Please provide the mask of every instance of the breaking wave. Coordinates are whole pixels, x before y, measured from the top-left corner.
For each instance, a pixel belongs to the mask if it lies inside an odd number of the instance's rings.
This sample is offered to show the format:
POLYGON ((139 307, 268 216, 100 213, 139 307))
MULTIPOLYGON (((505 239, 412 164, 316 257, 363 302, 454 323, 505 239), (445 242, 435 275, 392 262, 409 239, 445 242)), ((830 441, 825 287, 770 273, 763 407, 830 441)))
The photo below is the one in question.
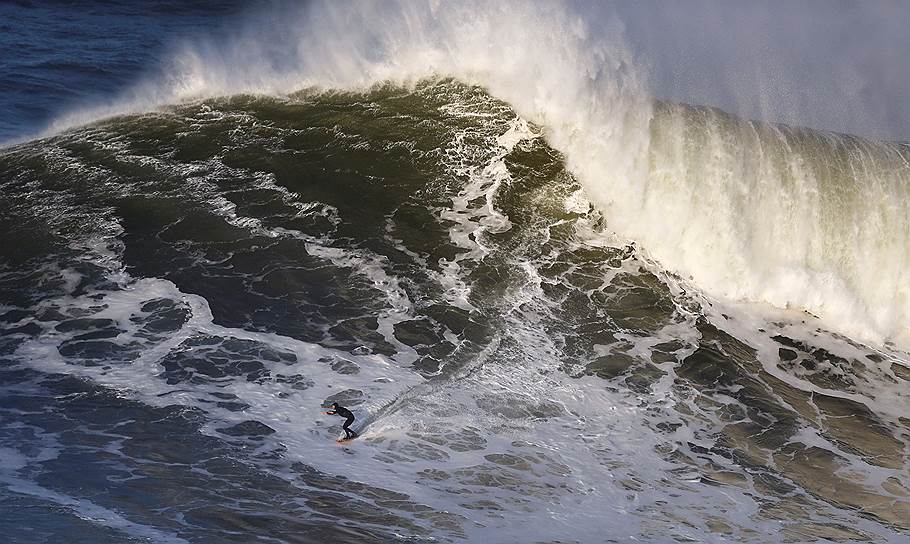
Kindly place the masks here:
POLYGON ((157 77, 138 85, 116 104, 63 116, 52 131, 114 113, 137 111, 208 97, 247 93, 284 95, 306 88, 353 90, 390 82, 411 85, 426 78, 453 77, 465 83, 479 85, 508 103, 524 118, 540 126, 547 141, 566 155, 568 165, 619 235, 637 242, 668 268, 718 296, 804 310, 820 317, 831 328, 871 342, 907 341, 910 301, 906 271, 910 262, 910 152, 907 145, 875 142, 844 135, 742 120, 711 109, 651 101, 645 74, 623 44, 622 22, 545 3, 499 5, 377 2, 350 7, 327 2, 280 10, 258 17, 228 40, 184 43, 157 77))

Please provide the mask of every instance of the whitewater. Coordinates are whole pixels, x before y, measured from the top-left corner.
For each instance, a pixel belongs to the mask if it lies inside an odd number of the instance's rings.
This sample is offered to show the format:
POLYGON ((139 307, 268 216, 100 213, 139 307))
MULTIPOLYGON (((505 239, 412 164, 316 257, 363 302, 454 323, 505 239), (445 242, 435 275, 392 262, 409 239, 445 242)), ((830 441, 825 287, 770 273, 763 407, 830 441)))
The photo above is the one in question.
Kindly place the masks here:
POLYGON ((12 513, 54 507, 80 521, 22 517, 15 525, 39 524, 50 539, 75 522, 90 541, 211 542, 824 542, 903 542, 910 527, 909 400, 910 145, 734 117, 717 109, 653 99, 646 67, 626 46, 622 21, 550 3, 314 3, 253 16, 227 38, 187 40, 174 47, 166 62, 117 99, 63 115, 38 137, 0 150, 4 262, 0 271, 3 502, 12 513), (334 400, 354 410, 362 439, 342 447, 334 442, 341 425, 318 412, 334 400))

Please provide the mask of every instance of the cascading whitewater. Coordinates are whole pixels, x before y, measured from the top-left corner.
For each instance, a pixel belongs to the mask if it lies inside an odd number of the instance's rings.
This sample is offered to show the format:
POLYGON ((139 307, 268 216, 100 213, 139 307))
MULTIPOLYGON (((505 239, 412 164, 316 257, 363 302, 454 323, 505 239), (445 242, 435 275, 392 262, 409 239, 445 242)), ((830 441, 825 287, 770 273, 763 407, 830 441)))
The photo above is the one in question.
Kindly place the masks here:
POLYGON ((910 312, 910 221, 910 147, 898 144, 876 143, 850 136, 741 120, 716 110, 661 103, 652 119, 648 175, 644 181, 647 197, 634 214, 625 214, 622 204, 615 206, 615 215, 633 218, 622 227, 625 233, 640 241, 657 259, 684 275, 691 275, 702 288, 734 298, 768 302, 778 306, 805 309, 822 317, 829 325, 864 339, 902 339, 905 343, 910 312))
POLYGON ((566 155, 568 165, 618 234, 637 242, 665 267, 691 279, 710 294, 811 311, 832 328, 874 343, 891 340, 905 345, 910 306, 906 276, 910 248, 908 148, 806 130, 742 121, 711 110, 651 102, 644 76, 623 43, 621 22, 545 2, 500 5, 378 2, 358 5, 356 12, 332 2, 319 2, 258 17, 226 43, 191 43, 177 50, 161 76, 137 87, 119 104, 63 117, 53 130, 101 116, 211 96, 244 93, 290 93, 311 85, 326 89, 360 89, 385 82, 412 83, 425 78, 448 77, 483 86, 541 128, 549 143, 566 155))

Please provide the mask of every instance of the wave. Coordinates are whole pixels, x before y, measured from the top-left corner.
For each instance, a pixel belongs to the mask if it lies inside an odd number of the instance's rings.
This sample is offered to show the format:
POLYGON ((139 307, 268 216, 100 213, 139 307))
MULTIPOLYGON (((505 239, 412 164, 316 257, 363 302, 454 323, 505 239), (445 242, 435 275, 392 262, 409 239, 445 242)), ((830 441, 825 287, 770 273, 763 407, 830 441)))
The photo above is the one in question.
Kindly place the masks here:
MULTIPOLYGON (((18 404, 8 406, 13 474, 5 480, 36 500, 93 515, 96 524, 133 533, 210 540, 248 518, 253 531, 268 526, 273 538, 331 540, 330 528, 400 534, 399 539, 473 542, 564 538, 595 542, 607 531, 616 538, 771 541, 807 534, 815 538, 896 541, 910 516, 905 496, 906 360, 815 331, 815 324, 773 320, 710 300, 604 231, 604 215, 592 207, 560 155, 509 107, 481 89, 445 79, 406 90, 390 86, 368 92, 211 100, 165 112, 120 119, 22 147, 0 157, 0 179, 7 179, 0 214, 15 239, 32 239, 26 251, 7 243, 14 265, 0 268, 0 347, 14 367, 1 375, 12 399, 25 390, 40 433, 19 424, 18 404), (337 448, 338 422, 314 414, 333 399, 354 408, 364 438, 348 449, 337 448), (60 451, 46 473, 19 460, 43 447, 60 451), (136 481, 150 499, 139 504, 121 499, 136 481), (53 496, 27 478, 59 481, 53 496), (186 484, 179 504, 169 501, 173 481, 186 484), (66 477, 73 462, 80 462, 80 478, 66 477), (78 383, 42 386, 47 377, 78 383), (92 503, 63 501, 89 496, 92 503)), ((673 135, 674 121, 703 133, 686 115, 722 114, 657 103, 648 121, 648 176, 662 133, 673 135)), ((682 155, 680 163, 699 165, 700 156, 682 155)), ((393 536, 357 539, 385 543, 393 536)))
POLYGON ((427 78, 447 77, 482 86, 540 128, 547 141, 566 156, 567 164, 617 234, 640 243, 658 262, 717 296, 806 310, 820 317, 831 328, 868 341, 907 344, 910 295, 905 271, 910 263, 910 201, 907 197, 910 168, 908 146, 737 119, 716 110, 653 101, 649 94, 646 71, 624 44, 622 21, 608 14, 586 13, 544 2, 491 5, 477 2, 434 3, 376 2, 351 6, 319 1, 302 6, 279 5, 267 13, 251 14, 248 24, 225 40, 197 40, 178 45, 163 68, 114 103, 65 115, 50 130, 55 131, 102 117, 215 96, 242 94, 287 94, 309 87, 354 90, 385 83, 412 84, 427 78))

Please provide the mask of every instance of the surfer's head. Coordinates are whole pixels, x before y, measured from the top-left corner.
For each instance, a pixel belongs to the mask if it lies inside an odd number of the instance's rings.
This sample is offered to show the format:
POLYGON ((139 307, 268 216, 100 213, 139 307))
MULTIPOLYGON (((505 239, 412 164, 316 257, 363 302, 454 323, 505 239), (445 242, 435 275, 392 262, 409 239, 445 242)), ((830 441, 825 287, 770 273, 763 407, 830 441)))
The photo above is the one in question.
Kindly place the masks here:
POLYGON ((337 402, 333 402, 331 405, 332 408, 336 408, 336 409, 338 408, 338 404, 337 402))

